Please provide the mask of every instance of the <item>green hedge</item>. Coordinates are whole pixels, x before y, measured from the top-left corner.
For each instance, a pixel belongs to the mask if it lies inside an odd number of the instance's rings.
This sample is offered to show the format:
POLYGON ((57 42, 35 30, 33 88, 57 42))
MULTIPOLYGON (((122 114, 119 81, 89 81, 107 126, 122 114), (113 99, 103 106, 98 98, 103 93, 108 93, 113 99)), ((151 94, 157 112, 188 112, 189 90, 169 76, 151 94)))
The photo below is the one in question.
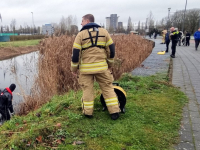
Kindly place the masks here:
POLYGON ((10 36, 10 41, 16 41, 29 40, 37 39, 41 39, 45 37, 45 35, 20 35, 18 36, 10 36))

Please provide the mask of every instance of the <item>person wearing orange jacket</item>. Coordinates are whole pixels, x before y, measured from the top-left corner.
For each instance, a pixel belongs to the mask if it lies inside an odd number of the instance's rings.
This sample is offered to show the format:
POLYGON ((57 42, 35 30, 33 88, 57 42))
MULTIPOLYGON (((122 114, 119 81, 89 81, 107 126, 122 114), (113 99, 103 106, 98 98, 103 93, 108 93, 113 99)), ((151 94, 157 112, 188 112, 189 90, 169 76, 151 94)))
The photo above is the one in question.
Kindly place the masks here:
POLYGON ((93 85, 95 80, 97 81, 102 91, 103 96, 105 100, 108 110, 111 116, 111 119, 115 120, 119 118, 119 114, 120 110, 118 100, 112 84, 113 80, 112 74, 111 74, 110 70, 113 66, 115 53, 115 47, 112 39, 106 29, 102 28, 98 24, 94 23, 94 17, 92 14, 88 14, 82 17, 82 28, 76 37, 73 46, 71 66, 71 70, 74 75, 76 75, 79 69, 79 83, 83 91, 83 95, 81 100, 82 104, 83 113, 86 117, 91 118, 93 117, 94 101, 93 85))

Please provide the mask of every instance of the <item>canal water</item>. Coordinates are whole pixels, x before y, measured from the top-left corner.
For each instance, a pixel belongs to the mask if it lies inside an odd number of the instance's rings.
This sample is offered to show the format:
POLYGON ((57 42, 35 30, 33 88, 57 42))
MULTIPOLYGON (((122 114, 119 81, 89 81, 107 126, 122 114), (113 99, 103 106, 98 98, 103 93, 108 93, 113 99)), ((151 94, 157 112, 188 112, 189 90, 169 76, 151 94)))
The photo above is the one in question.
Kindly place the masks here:
POLYGON ((34 81, 38 71, 37 65, 38 61, 38 53, 40 52, 33 52, 31 53, 22 55, 9 59, 1 61, 0 62, 0 89, 3 89, 10 86, 10 84, 14 83, 16 84, 16 88, 14 92, 13 93, 13 102, 14 108, 21 102, 23 101, 23 95, 30 95, 31 93, 31 89, 33 85, 34 81))

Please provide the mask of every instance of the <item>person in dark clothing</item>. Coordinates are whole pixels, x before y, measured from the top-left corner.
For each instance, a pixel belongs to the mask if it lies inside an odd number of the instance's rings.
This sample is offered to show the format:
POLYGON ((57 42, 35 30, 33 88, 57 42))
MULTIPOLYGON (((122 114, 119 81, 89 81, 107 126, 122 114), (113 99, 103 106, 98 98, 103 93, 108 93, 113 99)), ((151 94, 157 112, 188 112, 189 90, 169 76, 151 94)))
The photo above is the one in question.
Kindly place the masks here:
POLYGON ((172 54, 170 56, 173 58, 175 58, 176 48, 177 43, 178 39, 178 34, 179 32, 174 29, 176 28, 172 27, 171 26, 170 31, 171 31, 170 38, 172 41, 172 45, 171 50, 172 48, 172 54))
POLYGON ((152 35, 150 31, 149 33, 149 38, 151 38, 151 34, 152 35))
POLYGON ((187 30, 186 33, 186 46, 190 46, 190 36, 191 36, 189 32, 187 30))
POLYGON ((181 31, 178 31, 178 43, 180 47, 181 45, 182 33, 181 31))
POLYGON ((10 117, 9 110, 10 112, 13 117, 14 113, 14 112, 12 104, 12 99, 13 97, 12 92, 15 90, 16 86, 15 84, 11 84, 9 88, 8 87, 4 89, 1 93, 0 100, 0 113, 2 116, 2 120, 10 120, 10 117))
POLYGON ((194 32, 195 45, 195 49, 197 50, 200 42, 200 26, 197 32, 196 30, 195 34, 194 32))
POLYGON ((168 53, 168 49, 170 41, 170 31, 168 31, 165 35, 165 39, 166 47, 166 51, 164 52, 168 53))
POLYGON ((155 40, 157 37, 157 32, 155 32, 154 37, 155 40))

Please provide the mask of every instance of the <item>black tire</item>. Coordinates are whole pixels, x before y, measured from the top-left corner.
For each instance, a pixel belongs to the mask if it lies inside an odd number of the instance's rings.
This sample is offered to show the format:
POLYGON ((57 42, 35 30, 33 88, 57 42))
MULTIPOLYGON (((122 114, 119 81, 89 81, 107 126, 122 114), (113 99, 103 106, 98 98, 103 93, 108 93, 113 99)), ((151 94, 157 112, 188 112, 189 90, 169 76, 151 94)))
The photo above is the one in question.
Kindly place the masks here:
MULTIPOLYGON (((126 113, 125 112, 126 98, 124 94, 124 93, 117 89, 114 89, 115 92, 118 98, 118 100, 120 104, 120 108, 122 113, 126 113)), ((101 93, 100 100, 103 107, 103 111, 107 110, 107 107, 103 96, 101 93)))

